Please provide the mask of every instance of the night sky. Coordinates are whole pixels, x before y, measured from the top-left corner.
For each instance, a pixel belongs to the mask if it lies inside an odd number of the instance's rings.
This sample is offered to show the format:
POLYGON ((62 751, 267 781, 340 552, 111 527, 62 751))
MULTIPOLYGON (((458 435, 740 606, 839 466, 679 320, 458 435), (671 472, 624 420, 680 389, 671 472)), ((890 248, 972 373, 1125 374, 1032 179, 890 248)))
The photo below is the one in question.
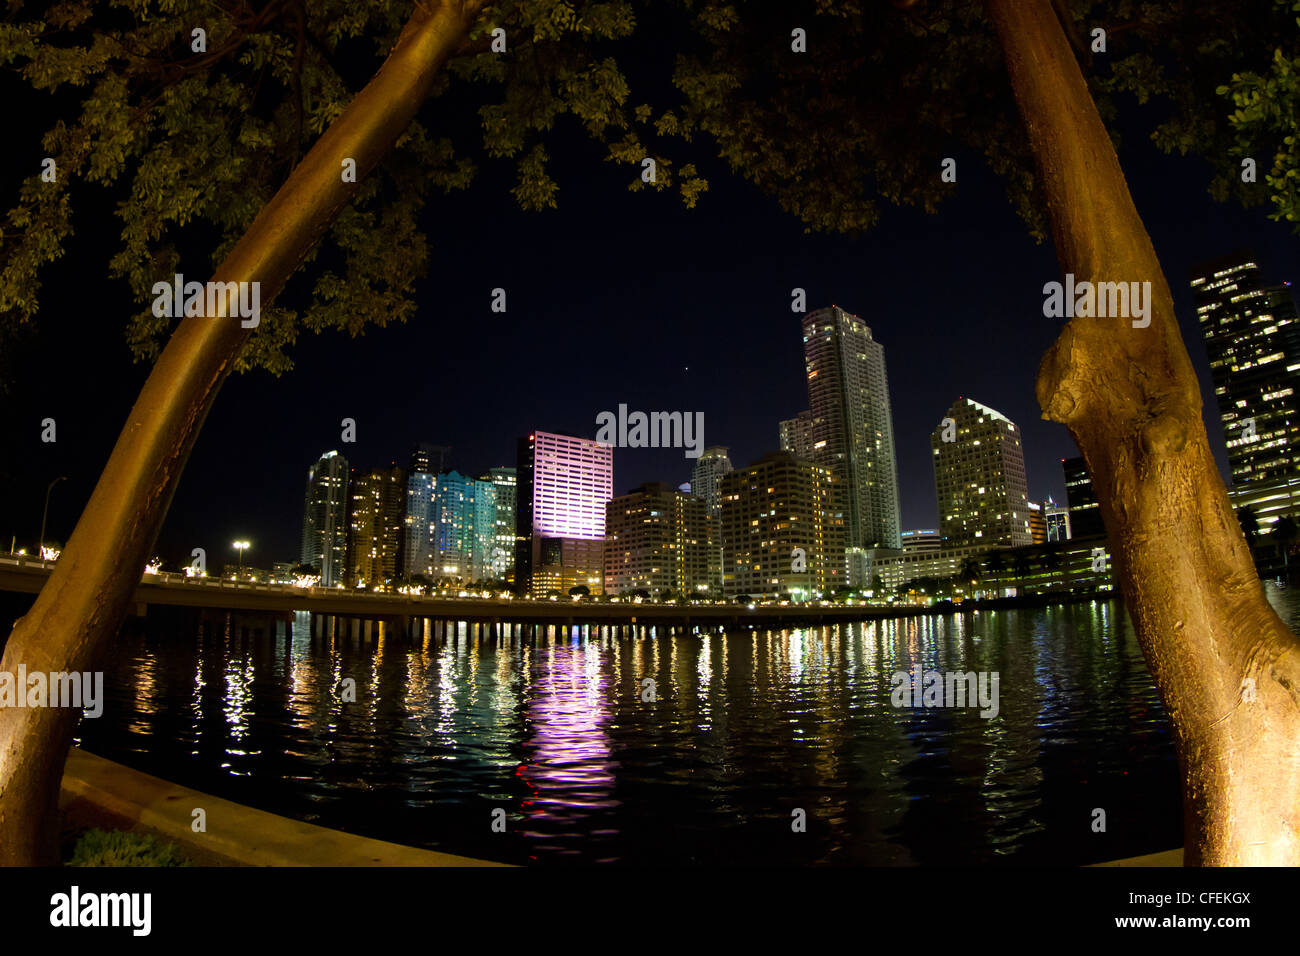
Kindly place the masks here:
MULTIPOLYGON (((260 371, 230 378, 200 436, 161 536, 157 552, 172 562, 187 562, 191 547, 205 547, 210 567, 236 560, 230 541, 251 539, 247 562, 261 567, 298 557, 305 472, 321 453, 336 448, 355 466, 403 464, 417 439, 453 446, 451 465, 471 473, 514 462, 515 439, 532 428, 593 437, 601 410, 704 411, 706 444, 727 445, 738 468, 778 447, 777 423, 807 407, 799 316, 789 311, 792 287, 807 289, 809 309, 835 303, 863 317, 886 350, 905 529, 937 525, 928 435, 958 395, 992 406, 1023 427, 1031 497, 1065 499, 1060 459, 1077 453, 1065 427, 1041 420, 1033 389, 1038 362, 1062 322, 1042 317, 1043 283, 1060 278, 1051 244, 1036 245, 1005 201, 1002 185, 960 152, 956 193, 935 216, 889 209, 875 231, 858 239, 812 234, 701 150, 694 157, 712 184, 695 210, 685 210, 676 194, 627 191, 633 171, 603 161, 601 149, 566 128, 549 142, 561 208, 545 213, 521 213, 508 193, 514 173, 506 162, 488 166, 467 193, 434 198, 424 214, 433 249, 415 320, 350 339, 345 333, 304 334, 293 352, 296 368, 279 379, 260 371), (490 312, 491 289, 507 289, 508 313, 490 312), (357 420, 357 443, 340 443, 340 420, 357 420)), ((133 307, 126 285, 103 278, 117 224, 108 205, 78 206, 77 233, 68 256, 46 272, 39 332, 2 358, 12 382, 0 430, 0 535, 31 547, 37 538, 46 483, 60 474, 70 478, 53 492, 47 539, 67 539, 147 370, 132 363, 122 330, 133 307), (40 420, 57 419, 58 443, 40 442, 40 420)), ((1120 159, 1174 291, 1184 334, 1202 382, 1210 439, 1224 469, 1223 442, 1185 275, 1192 264, 1248 245, 1256 250, 1267 281, 1297 280, 1297 238, 1259 210, 1216 204, 1206 196, 1209 171, 1203 160, 1162 156, 1134 126, 1120 159)), ((620 449, 615 452, 615 494, 647 481, 685 482, 693 465, 680 450, 620 449)), ((21 174, 39 166, 39 140, 11 140, 0 166, 7 209, 21 174)), ((182 263, 188 278, 207 278, 204 262, 182 263)))

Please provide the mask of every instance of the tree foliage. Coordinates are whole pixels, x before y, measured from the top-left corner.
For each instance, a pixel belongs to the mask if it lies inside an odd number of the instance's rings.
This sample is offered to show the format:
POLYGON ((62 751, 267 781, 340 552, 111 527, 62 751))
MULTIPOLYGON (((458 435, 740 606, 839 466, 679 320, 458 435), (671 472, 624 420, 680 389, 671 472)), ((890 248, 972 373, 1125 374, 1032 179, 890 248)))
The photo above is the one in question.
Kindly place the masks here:
POLYGON ((1008 91, 999 47, 978 0, 924 4, 905 10, 886 3, 829 3, 812 0, 779 5, 708 0, 689 6, 701 48, 678 56, 673 77, 683 101, 656 121, 658 130, 690 138, 703 132, 716 141, 719 154, 735 172, 777 198, 783 208, 801 219, 809 230, 857 233, 877 223, 883 204, 916 206, 933 213, 953 187, 938 180, 942 159, 976 152, 1005 182, 1013 204, 1035 233, 1043 236, 1043 219, 1033 201, 1032 162, 1008 91), (804 31, 808 52, 794 52, 796 29, 804 31))
MULTIPOLYGON (((111 277, 125 282, 137 310, 130 318, 126 336, 137 359, 153 358, 177 320, 153 316, 151 287, 180 273, 203 282, 316 139, 382 63, 414 6, 410 0, 353 4, 347 0, 271 0, 258 4, 196 0, 70 0, 49 4, 12 0, 0 29, 0 66, 20 76, 28 97, 51 117, 28 175, 0 226, 0 340, 36 319, 43 268, 63 255, 74 230, 74 207, 91 187, 105 191, 120 221, 120 243, 105 264, 111 277), (40 160, 54 159, 57 179, 44 182, 40 160)), ((515 199, 526 210, 555 206, 558 185, 550 178, 544 136, 568 115, 607 147, 613 160, 638 163, 646 155, 623 71, 613 53, 636 27, 628 0, 500 0, 479 20, 456 58, 438 76, 430 102, 307 258, 316 267, 304 271, 262 319, 236 366, 281 372, 292 366, 286 351, 301 330, 342 329, 353 335, 414 313, 414 283, 427 272, 430 245, 419 215, 431 198, 468 187, 483 163, 501 159, 516 165, 515 199), (504 29, 505 52, 491 49, 494 29, 504 29)), ((663 162, 655 186, 671 185, 670 164, 663 162)))
MULTIPOLYGON (((681 102, 656 120, 659 130, 688 138, 707 133, 731 168, 799 218, 809 231, 859 233, 878 222, 883 206, 914 206, 933 214, 964 182, 966 161, 979 160, 1003 182, 1010 203, 1036 240, 1046 238, 1045 210, 1022 122, 1012 99, 1001 48, 980 0, 896 0, 892 3, 803 0, 777 5, 741 0, 683 0, 700 45, 679 55, 673 76, 681 102), (945 158, 958 159, 957 183, 943 181, 939 173, 945 158), (795 28, 805 30, 807 53, 793 51, 795 28)), ((1248 125, 1262 122, 1270 133, 1294 132, 1294 67, 1273 59, 1274 39, 1291 18, 1280 15, 1293 0, 1240 0, 1215 4, 1178 0, 1055 0, 1056 8, 1070 10, 1065 25, 1100 112, 1118 146, 1118 114, 1126 96, 1157 111, 1146 120, 1154 142, 1164 150, 1200 153, 1213 163, 1212 193, 1221 200, 1234 195, 1248 205, 1264 201, 1262 190, 1242 184, 1233 151, 1248 125), (1229 123, 1229 109, 1215 89, 1237 71, 1273 61, 1275 98, 1258 112, 1229 123)), ((1242 95, 1266 81, 1240 77, 1242 95)))
POLYGON ((1300 0, 1275 0, 1278 10, 1289 7, 1295 14, 1295 29, 1276 47, 1266 72, 1247 71, 1233 74, 1230 83, 1218 87, 1217 93, 1230 97, 1236 108, 1228 118, 1238 138, 1231 153, 1239 158, 1258 157, 1260 166, 1271 156, 1271 163, 1263 180, 1271 191, 1268 199, 1276 206, 1269 218, 1294 223, 1293 230, 1300 234, 1300 135, 1296 132, 1300 117, 1300 0))

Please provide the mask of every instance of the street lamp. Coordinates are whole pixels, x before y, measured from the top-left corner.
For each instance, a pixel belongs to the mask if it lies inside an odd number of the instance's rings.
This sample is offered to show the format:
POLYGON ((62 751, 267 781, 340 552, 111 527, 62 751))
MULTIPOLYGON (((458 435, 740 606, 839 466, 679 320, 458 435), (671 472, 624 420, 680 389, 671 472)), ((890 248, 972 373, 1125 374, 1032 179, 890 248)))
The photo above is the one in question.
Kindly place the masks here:
POLYGON ((48 512, 48 506, 51 492, 53 488, 59 481, 66 480, 68 476, 60 476, 53 480, 48 486, 43 513, 38 550, 38 554, 44 555, 44 537, 48 512))
POLYGON ((243 567, 242 560, 243 552, 250 547, 250 542, 243 540, 232 542, 232 546, 239 552, 239 577, 242 578, 243 567))

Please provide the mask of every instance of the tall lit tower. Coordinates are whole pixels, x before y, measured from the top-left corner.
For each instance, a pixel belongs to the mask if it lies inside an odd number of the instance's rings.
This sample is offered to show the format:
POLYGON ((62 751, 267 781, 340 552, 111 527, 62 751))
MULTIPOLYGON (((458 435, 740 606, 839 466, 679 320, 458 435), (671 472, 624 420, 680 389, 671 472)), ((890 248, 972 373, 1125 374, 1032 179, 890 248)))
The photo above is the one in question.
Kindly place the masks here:
MULTIPOLYGON (((858 317, 834 306, 806 314, 802 324, 811 421, 808 431, 812 461, 841 474, 849 550, 900 549, 900 512, 893 428, 883 347, 873 339, 871 329, 858 317)), ((861 583, 853 573, 853 584, 861 583)))
POLYGON ((722 588, 727 595, 788 594, 804 601, 828 592, 845 583, 844 518, 831 506, 839 473, 792 456, 789 452, 776 452, 724 477, 721 482, 722 588))
POLYGON ((369 590, 384 590, 389 588, 399 569, 398 554, 406 506, 406 475, 402 468, 394 466, 388 469, 376 469, 354 476, 351 482, 349 528, 348 585, 362 585, 369 590))
POLYGON ((1034 543, 1020 428, 1000 413, 968 398, 960 398, 947 410, 946 417, 930 436, 942 536, 945 546, 984 545, 991 547, 1017 547, 1034 543))
POLYGON ((304 503, 304 518, 301 555, 302 563, 320 568, 322 585, 331 587, 341 582, 345 572, 347 552, 347 523, 349 476, 349 463, 335 451, 326 452, 309 470, 304 503))
POLYGON ((605 587, 608 593, 620 594, 633 589, 646 589, 659 596, 669 591, 681 596, 721 594, 721 564, 712 560, 710 519, 704 502, 696 497, 663 483, 648 483, 627 494, 613 499, 607 504, 607 532, 605 544, 605 587))
POLYGON ((734 469, 728 455, 728 448, 720 446, 714 446, 705 449, 695 464, 690 484, 691 494, 705 502, 709 514, 716 518, 719 512, 719 480, 734 469))
POLYGON ((516 468, 505 466, 491 468, 482 480, 491 482, 495 489, 495 536, 491 561, 492 578, 501 581, 514 581, 514 559, 515 526, 517 505, 516 468))
POLYGON ((433 566, 435 575, 457 579, 464 583, 492 578, 491 562, 496 535, 496 496, 494 484, 489 480, 476 480, 453 470, 438 475, 434 496, 433 517, 433 566))
POLYGON ((606 504, 612 497, 613 447, 593 440, 538 431, 518 441, 515 577, 516 587, 537 594, 553 589, 563 592, 576 585, 587 585, 593 594, 601 592, 603 576, 603 549, 606 526, 606 504))
POLYGON ((1061 460, 1066 488, 1069 537, 1080 538, 1104 536, 1106 532, 1100 509, 1083 456, 1061 460))
POLYGON ((1193 268, 1191 282, 1199 324, 1209 357, 1215 392, 1226 440, 1232 487, 1229 493, 1234 507, 1251 506, 1265 532, 1282 515, 1300 515, 1300 471, 1297 467, 1297 449, 1300 445, 1300 322, 1290 284, 1264 285, 1258 266, 1249 254, 1240 253, 1193 268))
POLYGON ((433 575, 433 505, 438 473, 446 458, 447 448, 420 443, 412 452, 407 479, 406 498, 406 510, 403 523, 402 570, 406 576, 422 575, 427 577, 433 575))
POLYGON ((449 468, 450 446, 435 445, 427 442, 420 442, 415 445, 410 458, 410 471, 434 474, 438 474, 449 468))
POLYGON ((812 417, 811 412, 806 410, 801 412, 793 419, 779 421, 779 428, 780 449, 805 460, 810 460, 812 456, 812 417))

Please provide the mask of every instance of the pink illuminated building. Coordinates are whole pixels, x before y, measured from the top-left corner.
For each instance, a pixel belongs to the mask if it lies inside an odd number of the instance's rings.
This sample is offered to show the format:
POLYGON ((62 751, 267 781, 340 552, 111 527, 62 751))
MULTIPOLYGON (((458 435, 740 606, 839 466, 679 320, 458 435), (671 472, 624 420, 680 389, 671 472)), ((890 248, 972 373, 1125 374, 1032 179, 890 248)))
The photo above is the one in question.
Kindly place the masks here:
POLYGON ((612 498, 613 447, 593 440, 536 431, 519 441, 517 475, 516 585, 538 595, 556 589, 566 596, 569 588, 585 584, 593 594, 602 593, 606 503, 612 498))

